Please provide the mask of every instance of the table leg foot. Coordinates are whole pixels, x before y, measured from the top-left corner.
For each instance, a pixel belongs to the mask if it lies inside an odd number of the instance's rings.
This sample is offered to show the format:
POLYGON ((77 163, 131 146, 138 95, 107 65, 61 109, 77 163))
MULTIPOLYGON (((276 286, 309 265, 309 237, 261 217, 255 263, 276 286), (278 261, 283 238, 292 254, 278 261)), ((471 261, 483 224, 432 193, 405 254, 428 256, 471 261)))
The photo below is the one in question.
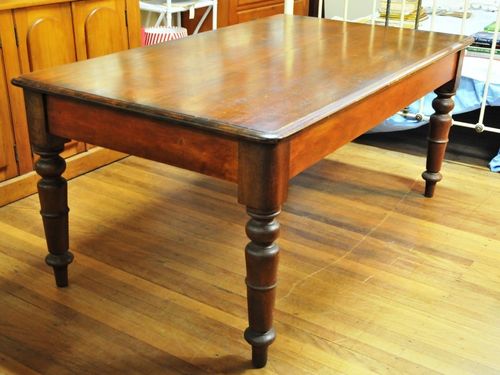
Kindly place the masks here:
POLYGON ((279 224, 276 218, 280 211, 262 212, 248 208, 247 212, 251 218, 247 223, 246 232, 251 241, 246 247, 246 256, 247 278, 246 277, 249 326, 244 335, 246 340, 252 347, 252 362, 254 367, 258 368, 266 366, 268 347, 274 340, 276 335, 272 326, 279 254, 279 248, 275 241, 279 234, 279 224))
POLYGON ((261 368, 266 366, 268 356, 267 354, 269 345, 275 340, 276 334, 274 328, 264 333, 260 333, 252 331, 249 327, 245 331, 244 336, 247 342, 252 345, 252 363, 255 368, 261 368))
POLYGON ((426 171, 422 173, 422 178, 426 181, 425 188, 424 196, 427 197, 433 197, 436 185, 442 178, 441 172, 440 174, 439 172, 435 173, 426 171))
POLYGON ((435 90, 437 96, 432 103, 435 113, 431 116, 429 125, 428 146, 426 170, 421 176, 426 182, 424 197, 433 197, 436 185, 442 178, 440 172, 445 153, 448 140, 449 131, 452 124, 452 118, 450 113, 454 106, 454 103, 452 98, 455 93, 453 84, 449 83, 435 90))
POLYGON ((266 367, 268 355, 267 357, 268 350, 268 346, 262 347, 258 347, 252 346, 252 364, 254 368, 261 368, 266 367))
POLYGON ((73 254, 69 251, 68 216, 69 209, 67 203, 67 182, 62 176, 66 166, 65 160, 58 154, 64 149, 64 144, 62 143, 55 147, 49 148, 34 147, 34 151, 41 157, 35 164, 35 170, 42 177, 38 183, 38 189, 41 208, 40 212, 43 220, 44 229, 49 253, 46 258, 46 263, 53 267, 56 284, 59 288, 68 286, 68 277, 67 266, 73 261, 73 254))
POLYGON ((54 275, 57 287, 68 287, 68 266, 73 260, 74 256, 69 250, 64 254, 58 255, 52 254, 48 254, 45 260, 47 264, 53 268, 54 275))

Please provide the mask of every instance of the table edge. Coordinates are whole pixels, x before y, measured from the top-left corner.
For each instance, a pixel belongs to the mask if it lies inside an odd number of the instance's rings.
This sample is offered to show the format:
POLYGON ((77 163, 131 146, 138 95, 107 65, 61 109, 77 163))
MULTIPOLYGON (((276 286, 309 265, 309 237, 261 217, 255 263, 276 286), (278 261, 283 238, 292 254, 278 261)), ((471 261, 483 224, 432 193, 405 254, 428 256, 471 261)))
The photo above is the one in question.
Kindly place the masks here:
POLYGON ((419 62, 408 67, 403 71, 385 78, 381 81, 364 88, 362 92, 358 91, 350 95, 346 96, 288 124, 275 131, 262 131, 223 121, 206 118, 198 117, 169 110, 163 110, 158 108, 105 97, 65 88, 30 79, 25 75, 12 79, 11 83, 26 90, 38 92, 42 94, 66 97, 82 101, 101 105, 119 110, 123 110, 166 121, 173 122, 213 133, 217 133, 225 136, 263 143, 276 143, 288 138, 316 123, 344 109, 353 105, 378 91, 390 86, 428 66, 450 55, 458 53, 463 50, 475 40, 471 37, 465 37, 462 41, 454 43, 448 48, 428 57, 425 61, 419 62))

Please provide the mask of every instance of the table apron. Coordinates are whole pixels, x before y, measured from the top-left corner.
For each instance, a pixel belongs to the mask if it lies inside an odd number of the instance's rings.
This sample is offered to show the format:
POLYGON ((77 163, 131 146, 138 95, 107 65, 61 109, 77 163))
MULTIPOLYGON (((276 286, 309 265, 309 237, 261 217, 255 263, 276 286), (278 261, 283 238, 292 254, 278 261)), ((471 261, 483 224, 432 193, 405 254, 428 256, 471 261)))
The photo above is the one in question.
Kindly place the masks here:
POLYGON ((91 103, 53 95, 46 95, 47 124, 49 133, 62 137, 86 142, 189 170, 235 182, 237 177, 238 144, 237 140, 205 132, 175 124, 170 124, 165 121, 126 111, 91 103))
POLYGON ((353 140, 416 100, 446 83, 456 78, 460 59, 459 53, 450 55, 375 93, 320 121, 316 124, 294 135, 290 141, 290 178, 298 174, 340 147, 353 140))

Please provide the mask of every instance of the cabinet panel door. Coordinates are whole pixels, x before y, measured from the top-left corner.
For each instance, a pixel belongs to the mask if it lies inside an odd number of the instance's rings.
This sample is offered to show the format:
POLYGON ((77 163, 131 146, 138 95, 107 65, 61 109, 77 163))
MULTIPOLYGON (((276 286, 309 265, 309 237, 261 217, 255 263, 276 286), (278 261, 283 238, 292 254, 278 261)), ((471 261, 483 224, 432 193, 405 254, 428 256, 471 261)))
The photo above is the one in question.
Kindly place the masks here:
POLYGON ((8 99, 10 103, 10 113, 14 134, 14 139, 16 146, 18 159, 17 162, 19 174, 29 173, 33 168, 33 162, 28 132, 23 92, 21 88, 13 86, 10 82, 12 79, 18 77, 21 73, 18 47, 16 41, 15 25, 13 12, 9 10, 7 11, 0 11, 0 36, 2 44, 3 64, 7 86, 8 95, 8 99))
POLYGON ((7 83, 5 73, 2 48, 0 48, 0 181, 16 176, 18 172, 14 151, 14 138, 7 89, 7 83))
POLYGON ((253 7, 253 8, 257 8, 266 6, 271 5, 268 3, 280 3, 284 1, 278 0, 238 0, 237 2, 239 7, 249 5, 253 7))
POLYGON ((126 21, 125 4, 125 0, 109 0, 91 1, 87 0, 72 3, 76 48, 78 60, 82 60, 128 49, 128 39, 126 21))
MULTIPOLYGON (((17 30, 19 42, 19 54, 22 72, 25 73, 54 66, 76 61, 71 8, 69 3, 48 5, 18 9, 14 11, 15 22, 17 30)), ((62 155, 66 157, 85 150, 85 145, 80 142, 70 142, 65 145, 65 150, 62 155)))
POLYGON ((44 6, 19 9, 15 11, 15 21, 18 33, 21 64, 23 73, 76 61, 71 12, 70 4, 64 4, 48 5, 44 6))

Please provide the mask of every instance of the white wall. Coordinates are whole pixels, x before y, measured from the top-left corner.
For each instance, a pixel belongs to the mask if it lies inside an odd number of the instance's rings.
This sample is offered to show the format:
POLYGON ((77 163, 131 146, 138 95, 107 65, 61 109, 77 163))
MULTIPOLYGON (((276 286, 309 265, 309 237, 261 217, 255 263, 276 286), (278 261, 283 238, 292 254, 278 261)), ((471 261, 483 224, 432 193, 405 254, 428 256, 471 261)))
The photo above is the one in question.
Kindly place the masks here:
MULTIPOLYGON (((371 15, 373 6, 372 0, 349 0, 348 11, 348 19, 351 20, 371 15)), ((344 0, 324 0, 325 4, 325 18, 339 17, 343 17, 344 13, 344 0)))

